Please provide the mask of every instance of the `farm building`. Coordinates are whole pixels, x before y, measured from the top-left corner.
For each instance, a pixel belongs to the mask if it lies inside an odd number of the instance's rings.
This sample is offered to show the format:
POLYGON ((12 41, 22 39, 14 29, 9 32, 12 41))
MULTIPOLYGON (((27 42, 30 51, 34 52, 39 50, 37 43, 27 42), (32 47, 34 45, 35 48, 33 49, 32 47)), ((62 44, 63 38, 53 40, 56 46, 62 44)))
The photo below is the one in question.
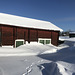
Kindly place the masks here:
POLYGON ((75 37, 75 32, 69 32, 69 36, 70 38, 75 37))
POLYGON ((59 33, 59 32, 63 30, 61 29, 50 22, 39 20, 29 18, 23 17, 21 17, 13 15, 2 13, 0 13, 0 45, 2 46, 6 45, 10 45, 15 46, 15 40, 19 39, 23 39, 24 41, 28 41, 29 44, 31 41, 37 41, 38 43, 39 39, 51 39, 51 42, 52 44, 57 46, 58 45, 59 33))

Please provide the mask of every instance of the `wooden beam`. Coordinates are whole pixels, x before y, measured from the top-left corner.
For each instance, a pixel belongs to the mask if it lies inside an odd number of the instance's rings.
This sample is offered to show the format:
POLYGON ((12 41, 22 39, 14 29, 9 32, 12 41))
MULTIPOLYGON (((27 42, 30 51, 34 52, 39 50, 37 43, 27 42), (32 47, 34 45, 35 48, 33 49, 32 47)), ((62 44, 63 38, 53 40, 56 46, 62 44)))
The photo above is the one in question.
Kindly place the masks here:
POLYGON ((24 39, 25 41, 26 32, 24 30, 24 39))
POLYGON ((37 32, 37 43, 38 41, 38 30, 36 30, 37 32))
POLYGON ((1 28, 1 45, 0 45, 2 48, 2 25, 1 28))
POLYGON ((15 27, 13 27, 13 44, 14 46, 12 47, 15 47, 15 41, 17 37, 17 28, 15 27))
POLYGON ((30 29, 28 29, 28 43, 30 43, 30 29))

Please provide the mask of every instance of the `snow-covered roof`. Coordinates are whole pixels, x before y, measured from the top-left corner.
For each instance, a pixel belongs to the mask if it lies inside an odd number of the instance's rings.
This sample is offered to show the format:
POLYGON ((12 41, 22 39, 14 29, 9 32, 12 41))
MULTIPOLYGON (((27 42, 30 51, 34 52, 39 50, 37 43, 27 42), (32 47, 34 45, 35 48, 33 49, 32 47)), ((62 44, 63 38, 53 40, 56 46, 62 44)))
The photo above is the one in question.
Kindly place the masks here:
POLYGON ((34 28, 41 29, 51 30, 60 31, 64 31, 62 29, 56 26, 50 22, 46 21, 38 20, 24 17, 21 17, 13 15, 2 13, 0 13, 0 24, 5 24, 17 26, 30 28, 34 28))
POLYGON ((75 34, 75 32, 69 32, 69 34, 75 34))

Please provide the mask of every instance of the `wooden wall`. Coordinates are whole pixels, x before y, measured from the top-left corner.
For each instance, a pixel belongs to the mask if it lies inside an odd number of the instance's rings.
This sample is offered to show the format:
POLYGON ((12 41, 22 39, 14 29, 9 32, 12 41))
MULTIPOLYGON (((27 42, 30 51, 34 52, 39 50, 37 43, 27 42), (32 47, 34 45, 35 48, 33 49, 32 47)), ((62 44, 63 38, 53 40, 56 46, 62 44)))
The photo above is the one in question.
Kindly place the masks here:
POLYGON ((59 36, 59 32, 55 31, 57 32, 52 31, 51 41, 52 39, 51 43, 56 46, 58 45, 59 36))
POLYGON ((51 38, 51 31, 39 30, 38 33, 38 38, 51 38))
POLYGON ((36 30, 32 30, 31 28, 30 33, 30 41, 38 41, 38 31, 36 30))
POLYGON ((51 40, 51 42, 52 44, 57 46, 58 44, 58 40, 59 32, 57 31, 53 31, 43 30, 39 29, 38 31, 38 29, 34 29, 28 28, 18 27, 6 25, 0 25, 0 32, 2 33, 1 37, 2 39, 2 43, 0 44, 5 45, 14 45, 15 44, 15 40, 18 39, 24 39, 24 40, 29 42, 32 41, 38 41, 38 38, 50 38, 51 40))
POLYGON ((2 45, 13 45, 13 27, 2 26, 2 45))

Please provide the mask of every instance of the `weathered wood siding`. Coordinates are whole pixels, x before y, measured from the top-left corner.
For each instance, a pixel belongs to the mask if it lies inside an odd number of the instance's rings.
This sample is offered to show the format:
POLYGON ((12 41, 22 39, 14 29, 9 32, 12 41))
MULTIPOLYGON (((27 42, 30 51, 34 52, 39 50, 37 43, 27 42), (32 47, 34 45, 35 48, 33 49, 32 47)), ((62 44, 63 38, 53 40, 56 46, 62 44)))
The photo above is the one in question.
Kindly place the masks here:
POLYGON ((28 29, 17 27, 16 30, 16 38, 19 39, 23 39, 27 41, 28 39, 28 29))
POLYGON ((19 27, 14 27, 14 31, 13 29, 15 35, 13 36, 14 38, 14 43, 15 45, 15 40, 18 39, 25 39, 23 40, 28 41, 28 29, 23 28, 19 27))
POLYGON ((2 27, 2 45, 13 45, 13 27, 3 26, 2 27))
POLYGON ((25 30, 21 28, 17 28, 16 33, 17 37, 15 38, 20 39, 25 39, 25 30))
POLYGON ((38 38, 51 38, 51 31, 49 31, 39 30, 38 33, 38 38))
POLYGON ((32 30, 31 28, 30 33, 30 41, 38 41, 38 34, 37 30, 32 30))
POLYGON ((52 31, 51 42, 53 45, 57 46, 58 44, 59 36, 59 32, 52 31))
POLYGON ((27 28, 14 26, 6 25, 1 25, 0 23, 0 27, 1 37, 0 37, 2 40, 2 45, 14 45, 15 44, 15 40, 18 39, 24 39, 24 40, 29 42, 34 41, 38 41, 38 38, 50 38, 51 40, 51 42, 52 44, 57 46, 58 44, 59 32, 57 31, 51 31, 39 29, 27 28))
POLYGON ((2 32, 2 26, 0 26, 0 46, 2 46, 2 34, 1 36, 2 32))

